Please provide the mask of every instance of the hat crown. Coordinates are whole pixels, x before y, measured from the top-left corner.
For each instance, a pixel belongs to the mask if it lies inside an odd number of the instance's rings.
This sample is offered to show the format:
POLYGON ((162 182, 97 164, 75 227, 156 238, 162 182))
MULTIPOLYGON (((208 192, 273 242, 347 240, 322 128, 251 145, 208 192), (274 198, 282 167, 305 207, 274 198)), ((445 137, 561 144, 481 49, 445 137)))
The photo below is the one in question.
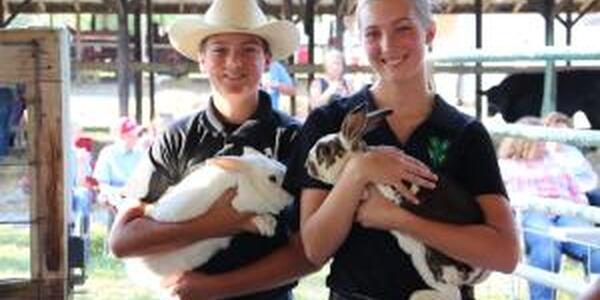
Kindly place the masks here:
POLYGON ((216 0, 213 3, 205 13, 204 20, 207 24, 218 26, 225 26, 233 28, 248 29, 255 28, 263 25, 268 21, 255 0, 216 0))

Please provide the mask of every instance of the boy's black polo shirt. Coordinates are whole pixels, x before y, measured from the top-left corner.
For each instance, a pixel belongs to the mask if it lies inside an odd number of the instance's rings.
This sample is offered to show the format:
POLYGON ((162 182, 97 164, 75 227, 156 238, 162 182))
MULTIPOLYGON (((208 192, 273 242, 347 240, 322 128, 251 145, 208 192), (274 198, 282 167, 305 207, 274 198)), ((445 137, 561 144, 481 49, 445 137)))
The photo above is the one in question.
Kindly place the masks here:
MULTIPOLYGON (((386 123, 364 136, 368 145, 389 145, 397 147, 427 164, 436 172, 452 177, 474 195, 490 193, 506 194, 500 175, 493 145, 489 136, 481 123, 457 110, 436 96, 433 109, 429 117, 417 128, 405 144, 400 143, 386 123), (429 157, 431 152, 434 158, 429 157)), ((409 298, 412 292, 428 288, 413 267, 409 256, 400 250, 394 237, 386 231, 365 228, 355 223, 345 241, 335 254, 327 284, 333 290, 344 293, 357 293, 379 299, 393 300, 409 298)), ((298 139, 298 149, 288 171, 287 185, 296 192, 304 188, 330 189, 332 187, 310 177, 303 166, 309 150, 318 138, 324 135, 338 131, 347 112, 359 104, 366 102, 370 110, 375 109, 372 94, 367 87, 354 95, 334 102, 314 111, 304 124, 298 139)))
MULTIPOLYGON (((285 164, 288 162, 293 143, 300 127, 298 122, 285 114, 272 109, 268 94, 260 91, 259 104, 257 110, 250 119, 238 126, 224 123, 211 100, 207 109, 196 114, 177 121, 153 144, 148 154, 136 171, 135 178, 128 186, 132 196, 149 202, 157 200, 169 186, 176 184, 195 167, 209 158, 220 155, 240 155, 244 146, 250 146, 285 164)), ((199 270, 208 274, 219 273, 234 269, 252 262, 266 255, 287 242, 289 236, 292 213, 287 211, 279 215, 276 235, 270 238, 248 233, 236 235, 228 248, 219 252, 199 270)), ((270 299, 274 296, 289 291, 293 285, 289 285, 274 290, 234 299, 270 299)))

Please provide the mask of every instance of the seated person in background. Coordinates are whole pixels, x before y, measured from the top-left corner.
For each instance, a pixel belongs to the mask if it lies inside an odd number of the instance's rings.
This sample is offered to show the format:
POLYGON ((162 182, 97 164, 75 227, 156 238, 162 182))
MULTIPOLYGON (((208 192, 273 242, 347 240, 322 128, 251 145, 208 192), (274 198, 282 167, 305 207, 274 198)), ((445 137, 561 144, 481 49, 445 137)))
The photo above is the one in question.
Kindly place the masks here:
MULTIPOLYGON (((550 154, 568 170, 569 170, 582 191, 586 193, 590 205, 596 206, 600 206, 600 188, 598 188, 598 177, 590 163, 580 150, 576 147, 562 143, 558 143, 550 142, 549 145, 550 154)), ((553 112, 544 118, 544 125, 549 127, 562 128, 573 128, 573 122, 571 118, 564 114, 559 112, 553 112)))
POLYGON ((309 107, 311 110, 321 105, 328 103, 334 99, 347 96, 354 90, 350 81, 344 78, 345 65, 343 53, 337 49, 329 49, 325 55, 324 60, 324 77, 312 81, 309 90, 309 107))
POLYGON ((144 153, 138 146, 138 136, 140 128, 136 121, 128 117, 121 117, 115 129, 117 139, 113 143, 106 146, 100 151, 93 174, 94 179, 97 181, 99 193, 98 196, 98 202, 108 207, 108 218, 107 223, 109 229, 112 224, 114 219, 115 207, 121 199, 122 189, 126 184, 141 158, 144 153))
POLYGON ((80 126, 73 124, 74 131, 72 153, 73 154, 72 169, 74 178, 71 181, 73 185, 72 190, 72 201, 73 219, 75 227, 74 231, 80 234, 85 234, 89 233, 91 206, 94 200, 95 194, 93 189, 95 183, 92 177, 94 163, 92 154, 93 146, 93 140, 89 137, 85 136, 80 126))
POLYGON ((292 79, 285 67, 278 60, 273 60, 270 64, 268 71, 263 74, 261 81, 262 89, 269 93, 271 100, 272 107, 276 109, 281 109, 280 104, 280 98, 281 94, 288 96, 294 96, 296 93, 296 88, 292 79))
MULTIPOLYGON (((580 204, 587 204, 587 198, 569 171, 549 153, 545 142, 512 138, 506 138, 501 142, 498 152, 500 170, 510 198, 523 197, 529 195, 538 197, 551 198, 571 201, 580 204)), ((566 215, 550 215, 540 211, 528 210, 523 212, 521 223, 523 230, 527 260, 530 265, 546 270, 556 272, 560 269, 561 254, 565 254, 584 263, 586 267, 586 272, 600 272, 600 252, 596 250, 577 243, 556 241, 547 234, 552 227, 592 227, 593 224, 583 219, 566 215)), ((535 300, 555 299, 555 290, 542 284, 529 282, 530 299, 535 300)), ((535 117, 523 117, 517 123, 542 126, 542 121, 535 117)))

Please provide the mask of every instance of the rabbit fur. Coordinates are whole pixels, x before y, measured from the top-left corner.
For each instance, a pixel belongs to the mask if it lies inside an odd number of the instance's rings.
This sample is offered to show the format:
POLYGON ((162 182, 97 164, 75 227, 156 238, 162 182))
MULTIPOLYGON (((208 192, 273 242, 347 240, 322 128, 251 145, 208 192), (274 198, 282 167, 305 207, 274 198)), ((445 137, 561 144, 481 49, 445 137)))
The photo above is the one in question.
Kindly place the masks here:
MULTIPOLYGON (((237 194, 231 204, 238 212, 252 212, 258 215, 252 219, 262 236, 274 236, 277 221, 273 215, 277 214, 292 202, 292 196, 281 187, 286 169, 284 165, 252 148, 246 146, 242 156, 223 156, 210 159, 189 174, 176 185, 171 188, 153 204, 146 206, 145 216, 161 222, 184 222, 202 214, 229 188, 237 186, 237 194)), ((218 251, 227 247, 233 237, 220 237, 202 240, 170 252, 154 254, 137 258, 125 259, 126 267, 131 279, 142 286, 155 289, 160 286, 160 281, 167 276, 194 269, 208 261, 218 251)))
MULTIPOLYGON (((392 110, 377 110, 367 114, 367 107, 363 104, 356 107, 344 118, 340 132, 326 135, 320 138, 310 150, 305 165, 310 176, 330 184, 334 184, 345 165, 352 156, 357 153, 368 151, 368 147, 362 139, 363 135, 380 124, 392 110)), ((425 290, 414 292, 409 300, 430 299, 461 299, 460 285, 473 284, 483 281, 489 274, 488 270, 473 267, 453 259, 440 252, 435 250, 412 238, 397 231, 390 232, 397 239, 399 246, 403 251, 411 256, 412 263, 425 283, 434 290, 425 290)), ((403 200, 399 193, 391 186, 376 183, 375 187, 380 193, 391 201, 421 216, 445 222, 462 224, 469 223, 476 223, 472 217, 466 216, 472 211, 480 212, 478 205, 472 201, 453 201, 448 201, 431 199, 419 205, 414 205, 403 200)), ((442 182, 445 187, 450 185, 447 178, 440 177, 444 182, 438 181, 438 187, 442 182)), ((418 196, 418 186, 414 185, 409 188, 418 196)))

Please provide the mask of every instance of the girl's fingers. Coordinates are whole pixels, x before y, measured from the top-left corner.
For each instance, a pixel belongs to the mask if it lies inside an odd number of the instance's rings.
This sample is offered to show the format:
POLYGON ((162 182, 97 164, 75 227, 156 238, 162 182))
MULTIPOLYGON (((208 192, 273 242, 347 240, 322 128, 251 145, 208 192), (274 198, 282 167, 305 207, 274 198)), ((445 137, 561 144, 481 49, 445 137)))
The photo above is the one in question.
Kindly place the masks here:
POLYGON ((419 204, 420 200, 416 197, 416 195, 412 193, 408 187, 404 184, 401 183, 393 185, 393 188, 406 200, 414 204, 419 204))

